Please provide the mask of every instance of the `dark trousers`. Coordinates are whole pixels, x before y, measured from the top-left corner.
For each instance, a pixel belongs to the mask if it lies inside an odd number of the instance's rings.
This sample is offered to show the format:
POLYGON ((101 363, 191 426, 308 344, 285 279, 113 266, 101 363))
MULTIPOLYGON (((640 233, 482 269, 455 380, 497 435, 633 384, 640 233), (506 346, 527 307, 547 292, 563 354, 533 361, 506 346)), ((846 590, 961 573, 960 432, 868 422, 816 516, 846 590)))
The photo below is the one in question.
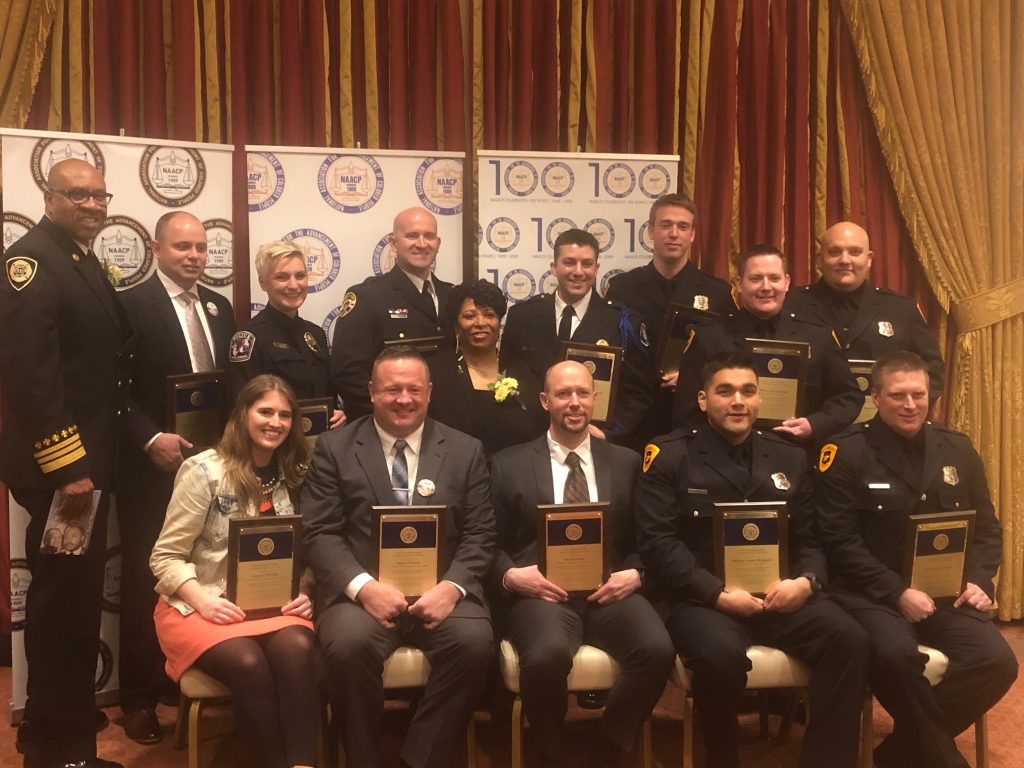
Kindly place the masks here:
POLYGON ((969 609, 941 608, 924 620, 913 625, 894 610, 881 605, 839 598, 853 617, 868 633, 871 655, 871 685, 878 700, 894 718, 894 732, 877 751, 878 765, 929 768, 968 765, 955 746, 954 737, 1000 700, 1016 679, 1017 663, 1014 654, 995 626, 986 616, 969 609), (938 649, 949 657, 949 665, 941 683, 933 689, 923 675, 927 657, 917 651, 919 643, 938 649))
POLYGON ((567 680, 573 657, 583 642, 605 651, 619 663, 622 672, 609 692, 601 729, 604 740, 626 752, 633 746, 638 730, 659 699, 674 661, 675 651, 657 613, 644 597, 633 593, 623 600, 603 606, 580 599, 561 604, 526 598, 517 599, 508 610, 505 633, 519 655, 521 696, 527 719, 545 765, 561 763, 562 726, 567 710, 567 680))
POLYGON ((31 740, 26 753, 26 764, 88 760, 96 755, 95 682, 99 640, 106 546, 109 494, 103 493, 87 551, 80 555, 44 555, 39 552, 46 520, 53 497, 53 491, 11 489, 14 499, 32 515, 26 533, 26 552, 32 579, 28 590, 25 635, 25 649, 28 665, 26 718, 31 724, 31 740))
POLYGON ((857 764, 860 711, 865 689, 868 660, 868 643, 864 631, 837 605, 825 596, 813 596, 802 608, 792 614, 764 613, 742 620, 704 606, 681 603, 669 612, 666 624, 676 648, 692 673, 692 690, 698 718, 702 728, 709 765, 713 768, 732 768, 739 765, 737 715, 746 684, 746 675, 751 666, 745 652, 751 644, 762 644, 782 650, 811 668, 809 722, 805 731, 799 765, 803 768, 854 768, 857 764))
POLYGON ((384 704, 382 673, 384 660, 401 644, 413 645, 423 650, 432 668, 426 687, 417 707, 401 752, 402 759, 413 768, 448 768, 455 764, 455 756, 469 720, 483 690, 492 653, 493 636, 485 608, 464 599, 450 616, 433 630, 426 630, 418 620, 407 614, 400 616, 395 629, 387 629, 374 620, 362 607, 343 598, 320 613, 317 620, 317 634, 327 662, 329 694, 333 712, 340 720, 347 764, 353 768, 377 768, 379 764, 380 722, 384 704))

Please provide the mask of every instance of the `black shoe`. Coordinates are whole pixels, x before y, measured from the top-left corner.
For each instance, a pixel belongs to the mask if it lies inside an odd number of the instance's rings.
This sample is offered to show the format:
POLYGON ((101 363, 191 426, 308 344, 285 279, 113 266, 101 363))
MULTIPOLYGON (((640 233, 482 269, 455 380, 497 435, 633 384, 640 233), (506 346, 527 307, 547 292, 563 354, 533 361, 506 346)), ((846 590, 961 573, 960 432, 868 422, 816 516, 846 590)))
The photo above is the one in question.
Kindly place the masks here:
POLYGON ((600 709, 606 706, 608 696, 606 691, 588 691, 577 693, 577 703, 580 708, 592 710, 600 709))
POLYGON ((24 755, 30 744, 31 740, 31 726, 28 720, 22 720, 17 729, 15 745, 18 753, 24 755))
POLYGON ((137 743, 147 745, 159 743, 163 737, 163 733, 157 717, 154 711, 150 709, 137 709, 126 713, 119 719, 119 723, 124 729, 125 733, 129 738, 137 743))
POLYGON ((105 712, 101 709, 98 708, 95 710, 96 714, 96 732, 98 733, 105 729, 109 724, 109 719, 105 712))

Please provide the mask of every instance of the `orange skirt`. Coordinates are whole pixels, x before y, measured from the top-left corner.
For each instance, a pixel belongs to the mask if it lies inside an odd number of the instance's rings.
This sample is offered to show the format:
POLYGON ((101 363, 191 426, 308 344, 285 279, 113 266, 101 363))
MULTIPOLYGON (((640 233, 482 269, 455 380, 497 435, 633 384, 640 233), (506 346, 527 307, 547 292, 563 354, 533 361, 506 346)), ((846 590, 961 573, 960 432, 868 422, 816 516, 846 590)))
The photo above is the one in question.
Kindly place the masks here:
POLYGON ((303 626, 312 630, 313 626, 309 620, 294 616, 279 616, 220 625, 207 620, 197 612, 184 616, 164 600, 159 599, 154 614, 154 622, 159 643, 166 658, 165 668, 168 676, 177 683, 183 675, 205 651, 226 640, 239 637, 250 637, 272 633, 289 626, 303 626))

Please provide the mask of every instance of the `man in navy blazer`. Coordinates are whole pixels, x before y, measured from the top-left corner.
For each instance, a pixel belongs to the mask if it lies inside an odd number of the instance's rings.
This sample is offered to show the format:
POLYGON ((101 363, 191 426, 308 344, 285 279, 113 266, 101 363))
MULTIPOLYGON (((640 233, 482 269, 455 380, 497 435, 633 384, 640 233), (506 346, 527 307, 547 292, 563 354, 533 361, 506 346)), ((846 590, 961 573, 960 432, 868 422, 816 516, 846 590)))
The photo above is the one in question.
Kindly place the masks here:
POLYGON ((329 693, 349 763, 360 766, 379 766, 380 720, 383 708, 382 670, 385 659, 400 645, 414 645, 424 650, 432 670, 401 750, 403 764, 417 768, 454 766, 458 744, 483 688, 492 651, 492 631, 481 582, 493 559, 495 532, 483 447, 477 440, 426 417, 430 394, 429 370, 421 354, 404 346, 385 349, 374 362, 368 389, 374 412, 318 438, 308 475, 302 489, 300 506, 304 521, 303 551, 305 562, 312 567, 317 585, 317 633, 327 661, 329 693), (372 531, 374 506, 415 505, 445 505, 438 540, 443 557, 443 577, 410 604, 403 592, 374 578, 376 546, 372 531))
POLYGON ((163 673, 164 660, 157 643, 152 616, 156 601, 155 582, 147 561, 161 529, 177 469, 192 445, 179 435, 165 431, 168 375, 223 369, 227 347, 235 326, 231 305, 225 297, 197 283, 207 262, 207 237, 202 221, 185 211, 171 211, 157 221, 151 246, 157 268, 150 278, 120 295, 139 337, 130 382, 132 405, 123 421, 125 449, 120 453, 118 509, 122 556, 119 674, 121 704, 126 713, 121 722, 128 736, 139 743, 158 743, 162 734, 154 711, 162 687, 169 684, 163 673), (188 314, 193 312, 203 339, 190 332, 188 314))

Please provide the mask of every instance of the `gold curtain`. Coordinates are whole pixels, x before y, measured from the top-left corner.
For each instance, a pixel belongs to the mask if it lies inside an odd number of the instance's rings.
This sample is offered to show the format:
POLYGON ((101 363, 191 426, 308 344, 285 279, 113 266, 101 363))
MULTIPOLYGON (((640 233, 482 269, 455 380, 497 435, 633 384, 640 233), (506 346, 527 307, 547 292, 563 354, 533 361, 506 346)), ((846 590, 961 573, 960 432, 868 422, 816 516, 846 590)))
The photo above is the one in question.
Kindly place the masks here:
POLYGON ((0 125, 23 126, 28 114, 53 24, 56 8, 56 0, 7 0, 0 43, 0 125))
POLYGON ((1003 531, 1003 562, 997 593, 1001 620, 1024 617, 1024 461, 1024 301, 1024 44, 1024 6, 1015 0, 843 0, 877 129, 904 216, 929 281, 939 301, 951 312, 957 328, 949 401, 952 426, 969 434, 983 459, 1003 531))

